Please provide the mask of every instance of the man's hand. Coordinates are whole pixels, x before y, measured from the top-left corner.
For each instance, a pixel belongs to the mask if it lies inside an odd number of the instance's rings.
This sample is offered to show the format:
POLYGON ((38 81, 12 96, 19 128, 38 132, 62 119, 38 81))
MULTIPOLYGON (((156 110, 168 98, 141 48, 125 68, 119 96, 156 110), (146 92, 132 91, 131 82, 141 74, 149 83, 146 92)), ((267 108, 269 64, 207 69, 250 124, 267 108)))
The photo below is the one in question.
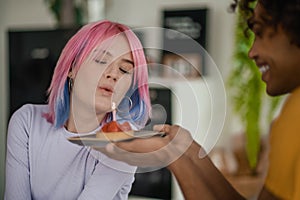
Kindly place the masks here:
POLYGON ((104 148, 94 148, 101 152, 114 159, 125 162, 131 165, 142 167, 166 167, 180 157, 189 147, 193 141, 191 134, 187 130, 180 127, 176 125, 171 126, 169 125, 156 125, 153 130, 164 132, 166 135, 163 137, 154 136, 154 137, 140 139, 140 138, 135 139, 130 141, 122 142, 110 143, 104 148))

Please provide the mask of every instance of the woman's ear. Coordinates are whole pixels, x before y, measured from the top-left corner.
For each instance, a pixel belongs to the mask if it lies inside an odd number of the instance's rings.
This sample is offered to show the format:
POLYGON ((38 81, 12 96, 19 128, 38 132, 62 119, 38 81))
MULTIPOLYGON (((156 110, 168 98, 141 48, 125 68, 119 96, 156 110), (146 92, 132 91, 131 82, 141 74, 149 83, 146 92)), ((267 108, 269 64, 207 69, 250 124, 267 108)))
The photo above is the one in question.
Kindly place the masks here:
POLYGON ((73 71, 69 71, 68 76, 68 78, 73 79, 74 77, 74 75, 73 71))
POLYGON ((73 86, 73 82, 74 76, 72 71, 71 70, 68 74, 68 85, 69 93, 71 93, 73 86))

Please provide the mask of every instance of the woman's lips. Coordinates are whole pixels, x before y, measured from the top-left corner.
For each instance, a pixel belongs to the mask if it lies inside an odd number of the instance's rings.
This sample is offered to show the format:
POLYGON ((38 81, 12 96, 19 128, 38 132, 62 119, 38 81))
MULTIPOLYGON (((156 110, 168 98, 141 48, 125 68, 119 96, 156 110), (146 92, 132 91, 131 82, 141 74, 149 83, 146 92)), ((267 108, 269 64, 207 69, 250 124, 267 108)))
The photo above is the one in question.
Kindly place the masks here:
POLYGON ((102 94, 106 96, 112 96, 114 91, 113 92, 113 88, 108 86, 100 86, 99 89, 102 94))

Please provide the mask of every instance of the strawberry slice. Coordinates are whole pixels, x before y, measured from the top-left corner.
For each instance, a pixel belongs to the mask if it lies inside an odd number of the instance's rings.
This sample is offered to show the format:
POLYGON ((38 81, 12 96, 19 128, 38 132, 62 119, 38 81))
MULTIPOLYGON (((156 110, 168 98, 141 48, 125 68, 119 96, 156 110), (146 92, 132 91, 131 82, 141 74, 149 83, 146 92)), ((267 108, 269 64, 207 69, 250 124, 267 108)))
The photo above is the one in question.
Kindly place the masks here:
POLYGON ((116 121, 112 121, 108 123, 103 126, 101 130, 103 131, 101 132, 117 132, 130 131, 131 129, 131 127, 128 122, 124 122, 123 124, 118 124, 116 121))

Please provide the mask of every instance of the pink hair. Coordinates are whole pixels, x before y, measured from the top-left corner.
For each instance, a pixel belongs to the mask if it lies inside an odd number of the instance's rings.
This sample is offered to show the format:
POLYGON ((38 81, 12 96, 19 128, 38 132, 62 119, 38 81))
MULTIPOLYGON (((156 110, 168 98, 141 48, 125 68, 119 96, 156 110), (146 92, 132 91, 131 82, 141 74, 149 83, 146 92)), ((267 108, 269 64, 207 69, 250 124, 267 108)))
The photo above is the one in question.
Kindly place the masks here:
POLYGON ((68 75, 71 70, 76 74, 83 62, 94 48, 106 39, 120 33, 124 33, 130 45, 132 52, 134 64, 134 68, 133 87, 138 88, 138 92, 141 100, 145 103, 146 107, 145 114, 150 115, 150 110, 151 106, 149 97, 147 65, 142 45, 136 35, 127 26, 117 23, 111 22, 107 20, 91 23, 84 26, 70 39, 64 48, 60 56, 55 69, 50 86, 48 90, 49 94, 48 102, 49 106, 49 112, 44 115, 49 122, 53 123, 58 127, 62 126, 68 118, 69 112, 69 99, 66 85, 68 84, 68 75), (59 119, 65 110, 68 112, 62 119, 59 119))

